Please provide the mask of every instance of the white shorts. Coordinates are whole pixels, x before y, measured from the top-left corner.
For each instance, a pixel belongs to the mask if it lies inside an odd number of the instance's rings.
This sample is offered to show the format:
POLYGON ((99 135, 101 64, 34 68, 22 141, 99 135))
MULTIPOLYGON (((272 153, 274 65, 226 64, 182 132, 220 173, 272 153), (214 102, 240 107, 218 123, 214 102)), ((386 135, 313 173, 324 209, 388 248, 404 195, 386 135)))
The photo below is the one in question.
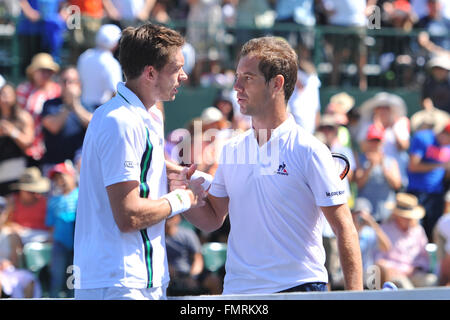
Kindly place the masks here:
POLYGON ((93 289, 75 289, 75 300, 167 300, 166 291, 167 285, 162 287, 148 288, 142 289, 122 287, 97 288, 93 289))

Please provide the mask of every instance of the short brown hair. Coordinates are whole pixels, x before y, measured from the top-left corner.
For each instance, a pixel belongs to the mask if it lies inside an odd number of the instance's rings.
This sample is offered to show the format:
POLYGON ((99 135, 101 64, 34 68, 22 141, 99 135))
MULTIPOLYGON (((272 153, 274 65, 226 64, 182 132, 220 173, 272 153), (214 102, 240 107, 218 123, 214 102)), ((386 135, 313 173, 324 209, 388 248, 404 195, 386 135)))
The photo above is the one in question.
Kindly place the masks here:
POLYGON ((265 77, 266 82, 268 82, 273 78, 279 74, 283 76, 285 80, 284 89, 285 99, 286 103, 292 95, 297 80, 298 64, 298 58, 294 49, 290 46, 286 40, 276 37, 267 36, 253 39, 244 44, 239 54, 239 58, 250 55, 259 59, 259 69, 265 77))
POLYGON ((178 48, 184 46, 184 38, 176 31, 160 25, 148 23, 136 28, 130 27, 124 29, 120 40, 119 59, 123 72, 128 80, 136 78, 140 76, 145 66, 150 65, 160 71, 167 63, 173 48, 178 48))

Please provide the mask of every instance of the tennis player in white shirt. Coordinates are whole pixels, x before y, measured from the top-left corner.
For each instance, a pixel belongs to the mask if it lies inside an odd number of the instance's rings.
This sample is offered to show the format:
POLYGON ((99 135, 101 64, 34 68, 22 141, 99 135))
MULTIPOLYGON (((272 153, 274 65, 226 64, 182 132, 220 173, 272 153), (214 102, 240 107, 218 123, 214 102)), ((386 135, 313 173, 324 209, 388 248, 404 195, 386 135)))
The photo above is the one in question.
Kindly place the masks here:
MULTIPOLYGON (((349 290, 363 290, 362 264, 357 232, 353 224, 343 185, 334 167, 332 157, 327 147, 298 125, 286 110, 286 104, 295 86, 297 74, 297 55, 286 41, 272 37, 252 39, 243 46, 236 72, 236 81, 234 86, 242 114, 252 116, 252 129, 232 139, 224 146, 218 168, 208 194, 206 205, 184 212, 184 217, 200 229, 210 231, 218 229, 229 213, 231 227, 229 236, 223 294, 251 294, 296 291, 327 291, 327 272, 324 266, 325 254, 322 242, 322 225, 326 217, 336 235, 345 281, 345 288, 349 290)), ((185 171, 180 174, 170 173, 171 189, 181 188, 188 183, 185 171)))
POLYGON ((188 78, 183 70, 184 58, 181 50, 184 41, 180 34, 163 26, 146 24, 137 28, 128 28, 123 31, 120 43, 120 62, 126 78, 126 83, 119 83, 116 96, 96 110, 88 128, 83 146, 74 246, 75 299, 165 299, 169 277, 165 246, 165 220, 192 207, 203 204, 204 191, 201 185, 203 178, 193 181, 188 188, 167 193, 167 180, 164 153, 164 134, 162 114, 154 104, 158 101, 170 101, 174 99, 181 82, 188 78))

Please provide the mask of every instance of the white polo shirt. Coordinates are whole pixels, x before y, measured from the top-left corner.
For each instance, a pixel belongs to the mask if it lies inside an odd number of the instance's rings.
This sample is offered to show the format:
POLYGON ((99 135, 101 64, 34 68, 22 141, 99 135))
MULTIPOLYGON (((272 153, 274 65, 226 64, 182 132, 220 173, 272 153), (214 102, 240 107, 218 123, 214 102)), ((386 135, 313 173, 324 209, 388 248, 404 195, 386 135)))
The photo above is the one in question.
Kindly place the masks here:
POLYGON ((322 242, 322 232, 324 217, 319 206, 330 206, 346 203, 347 199, 343 184, 338 175, 328 148, 296 123, 291 115, 287 120, 274 130, 269 141, 263 147, 259 147, 252 129, 232 139, 224 146, 217 171, 209 193, 217 197, 229 197, 229 214, 231 229, 228 240, 228 246, 223 294, 256 293, 272 293, 310 282, 328 282, 327 272, 324 266, 325 254, 322 242))
POLYGON ((110 185, 126 181, 138 181, 141 186, 141 197, 156 199, 167 193, 167 181, 164 157, 164 135, 162 113, 154 106, 148 112, 138 97, 123 84, 119 82, 117 95, 108 102, 96 110, 88 128, 83 145, 79 192, 79 197, 75 227, 74 256, 74 265, 78 268, 75 274, 75 287, 82 289, 113 287, 148 288, 161 286, 167 284, 169 279, 165 249, 164 221, 140 231, 123 233, 119 229, 114 220, 106 189, 110 185))

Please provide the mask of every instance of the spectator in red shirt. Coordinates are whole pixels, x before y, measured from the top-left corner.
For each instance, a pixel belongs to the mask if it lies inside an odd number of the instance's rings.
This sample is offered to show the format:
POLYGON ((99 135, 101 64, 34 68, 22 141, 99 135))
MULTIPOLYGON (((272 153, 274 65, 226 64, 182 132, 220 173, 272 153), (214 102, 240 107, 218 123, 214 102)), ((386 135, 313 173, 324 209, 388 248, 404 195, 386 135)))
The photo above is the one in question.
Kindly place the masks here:
POLYGON ((10 225, 20 236, 23 244, 33 241, 39 241, 44 242, 49 240, 49 230, 45 223, 47 204, 47 198, 45 194, 50 188, 50 182, 48 178, 42 176, 40 170, 34 166, 26 170, 17 183, 11 186, 19 192, 13 195, 12 203, 13 207, 9 219, 10 225))

